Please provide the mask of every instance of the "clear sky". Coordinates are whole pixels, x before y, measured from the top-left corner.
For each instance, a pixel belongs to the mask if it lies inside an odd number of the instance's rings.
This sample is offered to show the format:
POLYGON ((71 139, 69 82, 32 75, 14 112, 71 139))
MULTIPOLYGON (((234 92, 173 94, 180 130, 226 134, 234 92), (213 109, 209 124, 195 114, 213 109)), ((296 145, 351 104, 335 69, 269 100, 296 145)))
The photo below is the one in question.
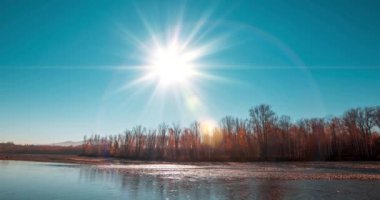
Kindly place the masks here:
POLYGON ((371 0, 306 0, 276 1, 272 0, 232 1, 128 1, 24 0, 0 0, 0 142, 11 141, 18 143, 48 143, 69 140, 80 141, 84 134, 116 134, 139 123, 153 129, 161 122, 177 122, 184 126, 195 120, 218 120, 227 115, 246 118, 250 107, 263 103, 270 104, 276 113, 289 115, 294 119, 339 115, 349 108, 363 106, 380 105, 380 1, 371 0), (178 78, 170 77, 172 68, 156 70, 146 66, 173 63, 170 54, 169 58, 157 56, 154 52, 159 47, 165 50, 176 35, 179 45, 187 46, 175 55, 187 52, 193 56, 185 61, 174 59, 176 64, 186 62, 186 66, 192 66, 191 71, 174 71, 178 78), (169 84, 161 85, 163 79, 168 79, 169 84))

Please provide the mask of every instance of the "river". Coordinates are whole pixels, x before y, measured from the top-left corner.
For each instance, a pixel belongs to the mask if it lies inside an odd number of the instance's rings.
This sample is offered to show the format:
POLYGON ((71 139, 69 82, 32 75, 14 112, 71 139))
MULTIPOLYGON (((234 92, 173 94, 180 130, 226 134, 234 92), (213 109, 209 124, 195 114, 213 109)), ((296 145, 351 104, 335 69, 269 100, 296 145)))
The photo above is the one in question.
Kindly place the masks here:
POLYGON ((374 162, 330 162, 264 163, 188 163, 184 164, 164 163, 141 163, 122 165, 96 165, 52 163, 21 161, 0 161, 0 199, 29 199, 33 200, 48 199, 59 199, 63 200, 74 199, 179 199, 380 199, 380 163, 374 162))

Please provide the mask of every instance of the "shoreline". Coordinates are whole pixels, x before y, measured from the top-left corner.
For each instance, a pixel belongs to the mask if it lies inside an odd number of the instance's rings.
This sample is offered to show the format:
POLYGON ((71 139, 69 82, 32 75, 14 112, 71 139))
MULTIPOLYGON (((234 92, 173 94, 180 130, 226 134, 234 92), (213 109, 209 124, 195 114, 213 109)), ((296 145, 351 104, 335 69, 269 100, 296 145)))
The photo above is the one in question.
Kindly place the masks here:
POLYGON ((104 165, 105 164, 123 164, 139 162, 140 161, 134 161, 124 160, 113 158, 108 158, 88 157, 76 155, 54 154, 18 154, 0 153, 0 160, 24 161, 43 162, 53 162, 62 163, 83 164, 89 164, 93 165, 100 164, 104 165))
POLYGON ((104 165, 109 164, 143 164, 150 163, 161 164, 180 163, 185 165, 188 164, 194 164, 203 165, 211 163, 266 163, 279 163, 277 164, 286 163, 343 163, 347 162, 360 164, 361 163, 375 163, 380 165, 380 160, 361 160, 363 161, 355 160, 329 161, 257 161, 245 162, 223 161, 186 161, 168 161, 146 160, 130 160, 126 159, 109 157, 110 158, 98 157, 93 157, 83 156, 72 154, 42 154, 4 153, 0 153, 0 160, 28 161, 43 162, 73 163, 74 164, 91 164, 93 165, 100 164, 104 165))
POLYGON ((11 161, 41 162, 50 163, 59 163, 95 166, 105 170, 116 170, 123 173, 130 174, 158 175, 162 177, 178 177, 183 178, 194 177, 202 179, 211 177, 214 178, 226 178, 230 179, 247 178, 263 179, 306 180, 380 180, 380 162, 376 161, 364 161, 354 162, 350 161, 332 162, 325 161, 297 162, 248 162, 244 163, 238 162, 179 162, 157 161, 147 161, 129 160, 114 158, 106 158, 88 157, 76 155, 48 154, 7 154, 1 153, 0 160, 11 161))

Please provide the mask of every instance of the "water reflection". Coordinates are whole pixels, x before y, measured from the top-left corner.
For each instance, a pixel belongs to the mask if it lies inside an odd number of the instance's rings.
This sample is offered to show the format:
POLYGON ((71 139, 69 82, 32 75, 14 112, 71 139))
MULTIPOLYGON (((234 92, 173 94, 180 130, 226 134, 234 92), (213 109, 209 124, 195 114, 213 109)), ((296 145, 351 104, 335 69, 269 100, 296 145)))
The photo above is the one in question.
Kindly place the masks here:
POLYGON ((287 186, 286 182, 280 181, 276 181, 272 179, 266 179, 259 181, 257 185, 257 189, 258 197, 261 199, 283 199, 287 192, 289 193, 292 192, 292 188, 287 187, 287 186))
MULTIPOLYGON (((352 174, 353 179, 310 179, 310 177, 319 177, 321 173, 339 173, 333 169, 323 170, 319 168, 315 169, 309 166, 305 168, 284 166, 278 167, 273 164, 265 164, 265 167, 256 164, 242 165, 187 165, 171 165, 149 164, 105 167, 92 165, 83 165, 8 161, 4 162, 0 161, 0 199, 139 199, 380 199, 380 179, 364 180, 357 179, 356 174, 352 174), (294 171, 298 174, 304 173, 309 176, 296 176, 300 179, 287 179, 294 171), (283 178, 270 175, 274 173, 282 174, 283 178)), ((375 169, 373 176, 378 175, 375 169)))
MULTIPOLYGON (((248 176, 235 178, 233 174, 226 174, 220 177, 211 176, 207 179, 202 174, 206 168, 201 167, 197 168, 191 167, 187 168, 182 166, 171 166, 173 174, 178 174, 178 177, 173 176, 169 176, 171 170, 161 166, 147 166, 141 165, 139 170, 129 166, 126 170, 122 168, 115 168, 89 167, 80 169, 80 180, 87 182, 114 182, 123 193, 123 198, 140 199, 318 199, 322 198, 327 199, 367 198, 371 199, 380 197, 379 191, 373 192, 374 187, 380 187, 380 180, 371 181, 349 180, 287 180, 270 177, 266 178, 257 178, 248 176), (355 185, 360 184, 367 186, 359 188, 355 185), (364 191, 370 191, 370 194, 360 194, 364 191), (195 176, 190 176, 186 173, 191 173, 195 176)), ((307 168, 307 174, 312 173, 311 169, 307 168)), ((225 173, 231 173, 231 170, 225 170, 225 173)), ((284 176, 287 172, 282 169, 284 176)), ((272 168, 268 173, 273 173, 272 168)), ((329 174, 332 170, 327 170, 329 174)), ((318 168, 316 171, 321 172, 318 168)))

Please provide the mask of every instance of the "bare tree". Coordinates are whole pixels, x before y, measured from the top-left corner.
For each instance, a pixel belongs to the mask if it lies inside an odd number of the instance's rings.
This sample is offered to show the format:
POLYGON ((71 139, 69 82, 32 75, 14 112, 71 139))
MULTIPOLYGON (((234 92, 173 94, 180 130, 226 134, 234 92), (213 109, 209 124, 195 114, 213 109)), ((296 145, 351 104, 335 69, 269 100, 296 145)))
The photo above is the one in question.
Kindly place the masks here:
MULTIPOLYGON (((138 126, 122 134, 103 137, 96 134, 89 137, 85 136, 82 147, 82 155, 119 157, 129 159, 154 160, 199 161, 246 161, 275 159, 280 160, 330 160, 353 159, 372 159, 379 156, 380 148, 379 123, 380 107, 372 107, 351 109, 344 113, 343 117, 303 119, 293 124, 289 116, 281 116, 277 121, 277 116, 268 105, 259 105, 249 110, 250 119, 240 119, 228 116, 223 118, 211 134, 200 134, 200 123, 195 122, 188 128, 180 128, 179 124, 174 124, 170 127, 164 123, 154 130, 146 130, 143 126, 138 126)), ((11 146, 7 144, 0 144, 0 152, 12 148, 17 148, 24 152, 26 148, 34 149, 30 147, 11 146)), ((44 148, 36 149, 32 151, 43 151, 44 148)))
POLYGON ((282 151, 282 157, 286 159, 290 159, 291 151, 291 143, 290 134, 291 122, 291 118, 288 116, 282 116, 279 118, 278 125, 281 133, 282 141, 283 142, 281 147, 282 151))
POLYGON ((251 121, 256 132, 259 136, 261 140, 261 152, 262 156, 266 161, 268 158, 268 134, 272 127, 276 119, 276 116, 269 105, 261 104, 263 105, 260 105, 250 109, 249 114, 250 112, 251 121))
POLYGON ((380 130, 380 106, 378 106, 374 108, 374 119, 375 123, 380 130))

